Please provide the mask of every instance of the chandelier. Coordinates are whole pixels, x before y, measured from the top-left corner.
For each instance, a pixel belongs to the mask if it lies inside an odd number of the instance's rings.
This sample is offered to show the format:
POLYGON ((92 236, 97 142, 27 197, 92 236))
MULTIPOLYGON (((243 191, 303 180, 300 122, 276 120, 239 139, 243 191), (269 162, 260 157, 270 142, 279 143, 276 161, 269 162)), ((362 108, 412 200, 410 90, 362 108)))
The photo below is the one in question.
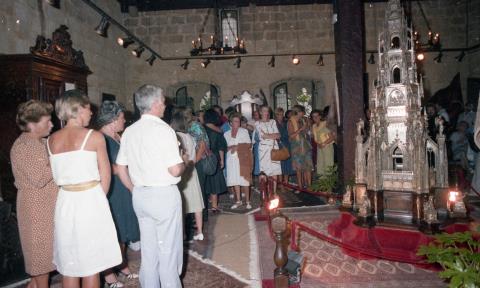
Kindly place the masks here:
POLYGON ((225 41, 221 41, 213 35, 210 36, 210 46, 204 46, 201 36, 196 40, 192 40, 192 48, 190 52, 191 56, 216 55, 231 54, 245 54, 247 53, 244 39, 240 40, 237 36, 235 43, 237 44, 233 47, 228 46, 229 40, 228 42, 228 37, 225 37, 225 41))

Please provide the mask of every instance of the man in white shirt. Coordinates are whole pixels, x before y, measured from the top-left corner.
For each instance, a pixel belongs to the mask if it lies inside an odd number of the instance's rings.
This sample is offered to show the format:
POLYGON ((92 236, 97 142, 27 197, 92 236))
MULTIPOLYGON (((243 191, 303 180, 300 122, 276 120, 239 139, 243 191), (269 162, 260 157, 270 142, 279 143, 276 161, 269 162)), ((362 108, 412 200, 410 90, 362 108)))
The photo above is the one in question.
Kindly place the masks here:
POLYGON ((140 280, 141 286, 145 288, 152 288, 181 287, 179 276, 182 270, 183 260, 182 203, 180 194, 176 184, 180 181, 180 176, 184 170, 184 160, 180 154, 178 142, 174 130, 161 119, 165 110, 165 98, 161 88, 151 85, 144 85, 135 92, 135 102, 142 115, 140 119, 125 130, 122 139, 121 146, 116 161, 118 174, 122 182, 133 193, 133 206, 139 222, 141 237, 141 257, 140 280))

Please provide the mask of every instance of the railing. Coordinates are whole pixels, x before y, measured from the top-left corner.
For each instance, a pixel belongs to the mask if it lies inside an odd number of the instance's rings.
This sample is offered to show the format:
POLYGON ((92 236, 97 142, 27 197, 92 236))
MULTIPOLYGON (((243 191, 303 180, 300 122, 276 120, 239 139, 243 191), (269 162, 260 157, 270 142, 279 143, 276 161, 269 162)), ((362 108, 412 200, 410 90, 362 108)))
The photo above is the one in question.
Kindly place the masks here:
MULTIPOLYGON (((298 234, 303 231, 315 237, 328 242, 345 249, 367 256, 393 261, 408 263, 418 265, 424 265, 429 264, 421 259, 416 260, 403 258, 392 255, 386 255, 357 247, 344 243, 334 238, 319 232, 298 221, 293 220, 289 220, 291 232, 291 238, 290 247, 292 250, 299 251, 298 238, 298 234)), ((263 174, 260 179, 260 187, 262 198, 262 205, 263 213, 267 214, 270 235, 271 239, 275 241, 275 237, 272 231, 271 219, 270 211, 268 211, 269 202, 272 198, 273 193, 272 191, 275 180, 271 177, 267 177, 263 174)), ((332 195, 328 193, 322 192, 311 191, 307 189, 299 189, 297 186, 280 182, 276 182, 279 184, 289 188, 295 189, 302 192, 325 197, 331 197, 332 195)), ((337 198, 341 198, 341 196, 333 196, 337 198)))

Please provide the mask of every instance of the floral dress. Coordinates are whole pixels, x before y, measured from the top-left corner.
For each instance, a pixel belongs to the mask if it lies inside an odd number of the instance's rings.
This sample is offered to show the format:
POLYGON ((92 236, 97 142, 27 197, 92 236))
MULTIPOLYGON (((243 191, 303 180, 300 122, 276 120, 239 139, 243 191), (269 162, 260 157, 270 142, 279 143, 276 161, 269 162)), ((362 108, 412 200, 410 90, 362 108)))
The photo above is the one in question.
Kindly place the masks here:
MULTIPOLYGON (((293 169, 298 172, 303 171, 307 172, 313 170, 313 163, 311 155, 312 155, 312 149, 311 144, 308 138, 307 130, 304 130, 294 137, 290 139, 291 156, 293 169)), ((294 129, 295 132, 306 124, 302 118, 297 121, 296 122, 294 118, 290 118, 290 124, 294 129)))

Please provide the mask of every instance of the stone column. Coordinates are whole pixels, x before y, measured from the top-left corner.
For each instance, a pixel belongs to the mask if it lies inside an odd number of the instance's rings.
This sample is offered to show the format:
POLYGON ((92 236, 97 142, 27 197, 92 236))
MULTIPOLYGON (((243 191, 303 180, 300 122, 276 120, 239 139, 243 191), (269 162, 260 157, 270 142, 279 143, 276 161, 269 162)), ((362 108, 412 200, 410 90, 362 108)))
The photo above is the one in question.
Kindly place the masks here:
POLYGON ((337 21, 334 26, 336 59, 336 75, 338 87, 341 122, 337 132, 338 134, 337 142, 339 146, 339 153, 338 158, 340 181, 345 181, 354 177, 355 163, 355 151, 356 121, 361 118, 364 118, 364 87, 363 83, 365 50, 364 45, 364 20, 363 1, 359 0, 337 0, 333 12, 337 14, 337 21))

